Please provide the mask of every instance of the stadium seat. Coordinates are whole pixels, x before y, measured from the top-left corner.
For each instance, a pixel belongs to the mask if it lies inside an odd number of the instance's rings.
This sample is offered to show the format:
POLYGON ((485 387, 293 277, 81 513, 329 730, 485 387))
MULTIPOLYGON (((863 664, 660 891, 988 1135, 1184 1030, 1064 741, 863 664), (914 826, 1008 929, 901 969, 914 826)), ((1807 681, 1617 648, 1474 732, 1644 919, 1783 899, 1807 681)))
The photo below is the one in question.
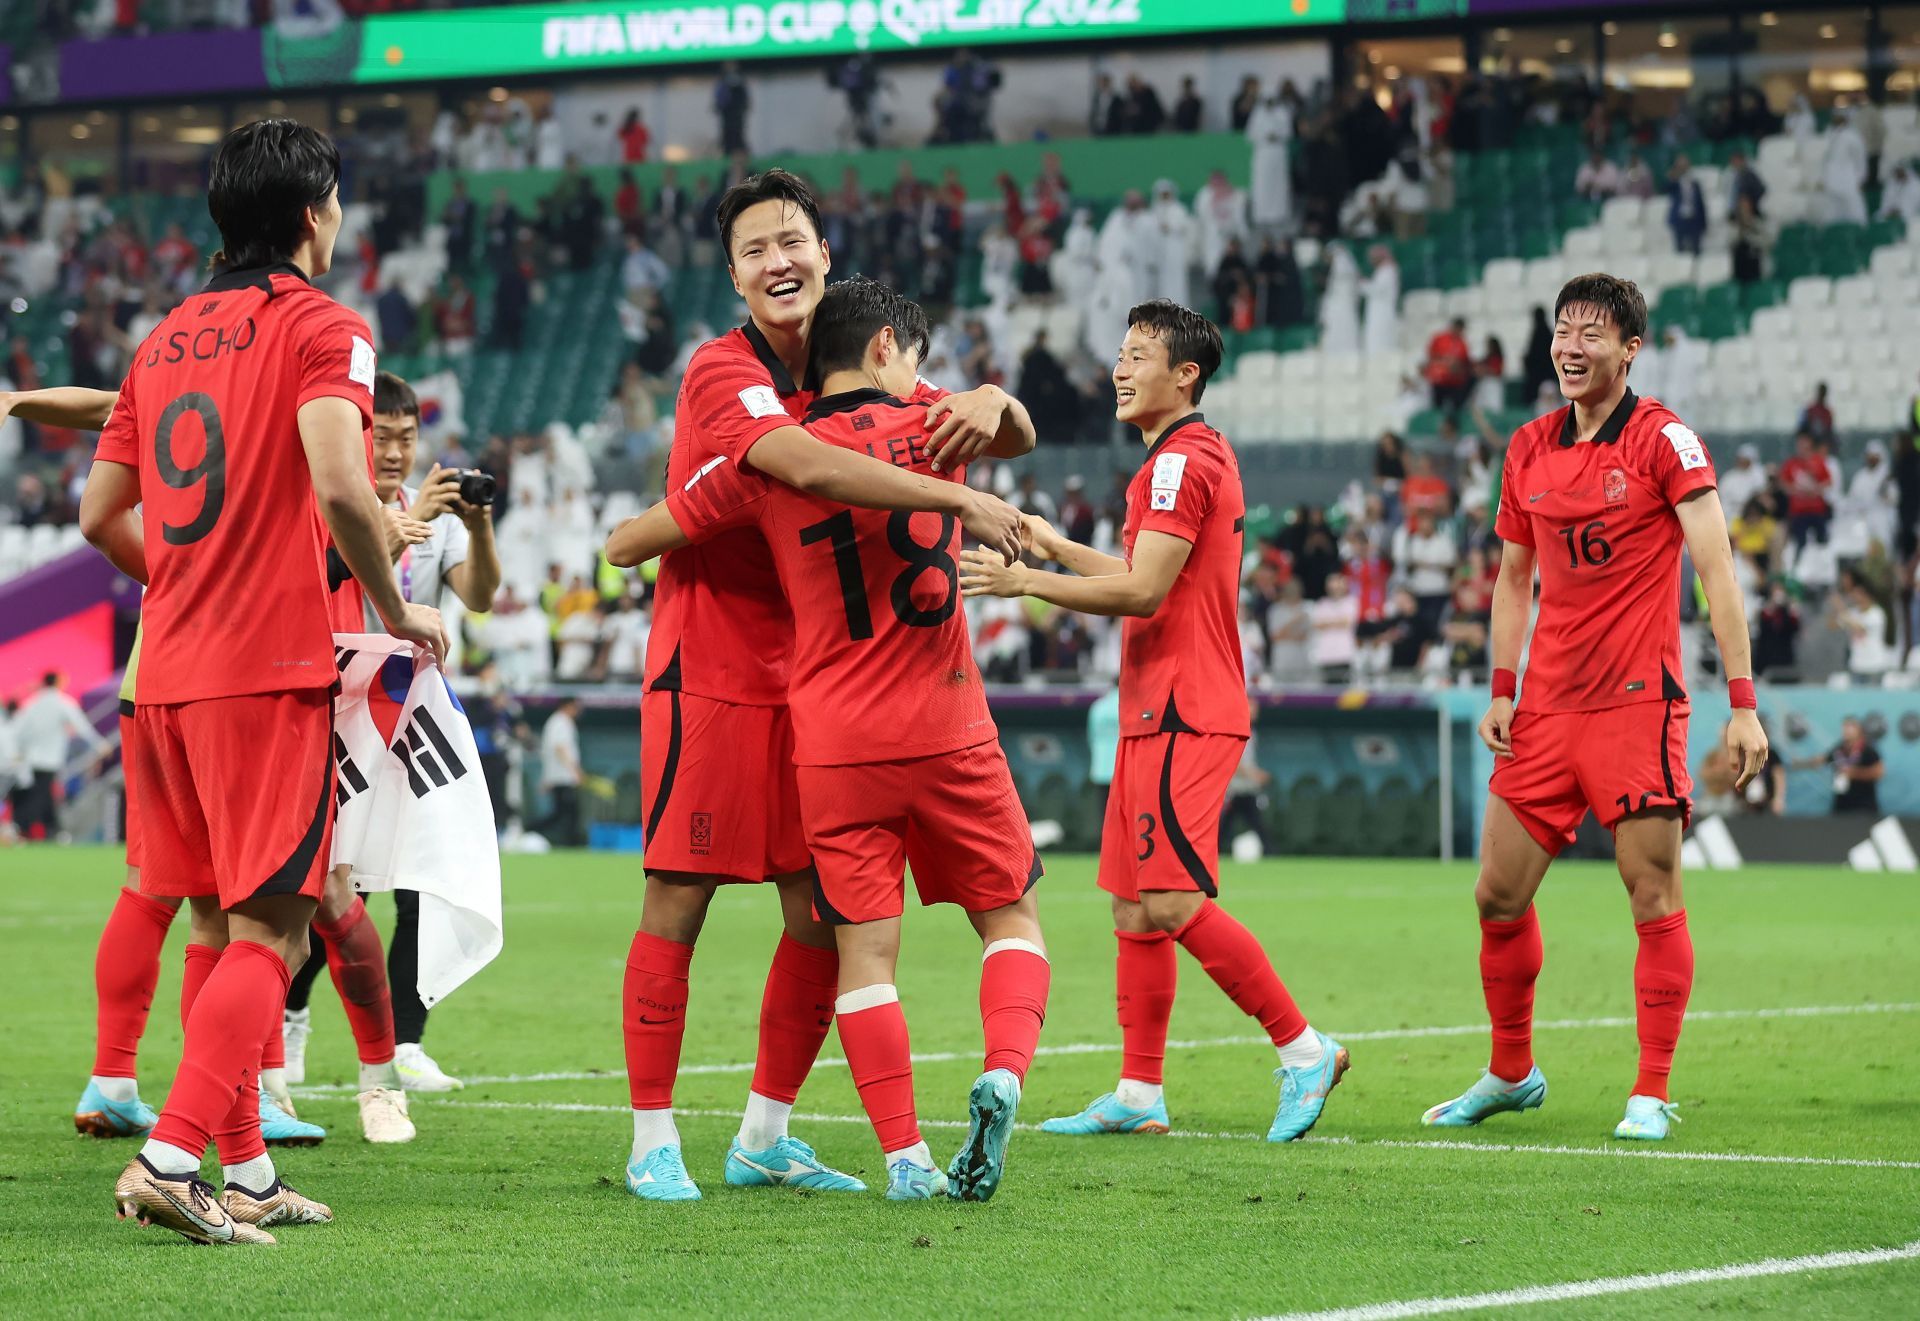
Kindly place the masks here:
POLYGON ((1805 276, 1792 281, 1788 288, 1788 306, 1795 309, 1830 306, 1832 301, 1832 281, 1824 276, 1805 276))

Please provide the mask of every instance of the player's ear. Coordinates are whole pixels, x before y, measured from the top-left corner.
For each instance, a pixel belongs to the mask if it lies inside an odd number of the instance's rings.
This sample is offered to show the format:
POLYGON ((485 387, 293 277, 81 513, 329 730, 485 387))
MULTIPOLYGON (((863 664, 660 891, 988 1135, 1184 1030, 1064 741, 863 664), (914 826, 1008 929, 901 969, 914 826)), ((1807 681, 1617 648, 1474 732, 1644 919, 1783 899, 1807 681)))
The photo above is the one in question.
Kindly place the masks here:
POLYGON ((819 247, 822 259, 821 267, 823 275, 829 273, 832 268, 832 264, 829 244, 823 236, 819 241, 819 247))

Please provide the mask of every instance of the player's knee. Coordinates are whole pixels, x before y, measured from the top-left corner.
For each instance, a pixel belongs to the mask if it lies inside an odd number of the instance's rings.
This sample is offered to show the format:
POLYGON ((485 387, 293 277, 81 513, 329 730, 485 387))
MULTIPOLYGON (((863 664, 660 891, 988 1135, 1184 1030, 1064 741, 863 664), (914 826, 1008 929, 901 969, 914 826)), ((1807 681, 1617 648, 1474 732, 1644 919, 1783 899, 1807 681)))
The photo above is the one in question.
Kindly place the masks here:
POLYGON ((1622 866, 1622 879, 1628 893, 1635 922, 1653 921, 1670 915, 1682 907, 1680 876, 1677 868, 1650 863, 1643 863, 1632 867, 1622 866))
POLYGON ((1148 891, 1141 894, 1141 906, 1152 929, 1172 933, 1184 926, 1204 905, 1206 897, 1198 892, 1178 891, 1148 891))
POLYGON ((1531 901, 1531 896, 1523 893, 1520 887, 1505 883, 1502 879, 1483 871, 1476 886, 1475 900, 1479 916, 1484 921, 1511 921, 1523 916, 1531 901))

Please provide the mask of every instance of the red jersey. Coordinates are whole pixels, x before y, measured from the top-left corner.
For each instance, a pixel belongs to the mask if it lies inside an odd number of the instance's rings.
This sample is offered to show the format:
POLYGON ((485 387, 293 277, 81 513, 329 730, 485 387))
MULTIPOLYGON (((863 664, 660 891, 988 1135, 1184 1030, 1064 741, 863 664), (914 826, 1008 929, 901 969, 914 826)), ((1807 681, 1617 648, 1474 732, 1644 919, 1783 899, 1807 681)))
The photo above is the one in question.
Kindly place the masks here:
POLYGON ((1780 470, 1780 482, 1787 492, 1787 512, 1789 517, 1824 516, 1831 512, 1825 493, 1833 484, 1831 469, 1824 456, 1817 453, 1809 459, 1796 455, 1784 462, 1780 470))
MULTIPOLYGON (((669 492, 667 503, 679 527, 695 540, 727 535, 744 524, 756 526, 770 548, 795 626, 790 694, 798 765, 842 765, 904 760, 962 750, 998 738, 975 662, 958 586, 959 520, 950 515, 858 509, 815 497, 722 460, 693 482, 669 492)), ((964 471, 933 473, 926 453, 925 400, 907 400, 866 388, 819 399, 804 417, 808 431, 826 444, 859 451, 937 480, 964 481, 964 471)))
POLYGON ((1165 599, 1152 617, 1123 619, 1120 692, 1122 737, 1185 731, 1248 737, 1250 729, 1238 617, 1246 506, 1236 455, 1225 438, 1196 412, 1174 423, 1151 449, 1129 487, 1123 540, 1129 564, 1141 531, 1164 532, 1190 542, 1193 548, 1165 599))
POLYGON ((1628 392, 1590 444, 1578 444, 1571 406, 1531 421, 1516 432, 1506 456, 1495 529, 1499 537, 1535 548, 1540 581, 1539 610, 1527 659, 1521 702, 1531 712, 1563 712, 1595 710, 1641 702, 1685 699, 1679 648, 1680 571, 1683 534, 1675 508, 1686 497, 1717 485, 1714 468, 1702 440, 1662 404, 1628 392))
POLYGON ((143 605, 144 647, 134 700, 141 706, 328 686, 336 680, 324 577, 323 538, 297 421, 298 408, 313 399, 335 395, 353 402, 370 428, 376 353, 365 321, 318 290, 292 265, 225 271, 173 311, 141 344, 100 439, 96 457, 139 469, 149 586, 143 605))

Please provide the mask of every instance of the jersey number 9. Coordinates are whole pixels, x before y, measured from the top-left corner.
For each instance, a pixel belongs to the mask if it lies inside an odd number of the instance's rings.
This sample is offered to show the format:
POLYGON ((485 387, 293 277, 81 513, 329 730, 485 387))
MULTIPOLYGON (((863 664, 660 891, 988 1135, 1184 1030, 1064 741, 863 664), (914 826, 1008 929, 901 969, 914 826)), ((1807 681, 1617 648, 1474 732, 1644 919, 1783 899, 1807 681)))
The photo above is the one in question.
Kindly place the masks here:
POLYGON ((200 508, 193 518, 184 524, 163 523, 163 537, 168 545, 183 546, 199 541, 213 529, 224 506, 226 466, 223 425, 213 400, 203 392, 189 391, 176 398, 161 414, 154 439, 155 458, 160 477, 168 487, 184 491, 204 482, 200 508), (198 463, 182 468, 173 451, 173 432, 182 417, 191 412, 200 418, 204 434, 204 450, 198 463))

